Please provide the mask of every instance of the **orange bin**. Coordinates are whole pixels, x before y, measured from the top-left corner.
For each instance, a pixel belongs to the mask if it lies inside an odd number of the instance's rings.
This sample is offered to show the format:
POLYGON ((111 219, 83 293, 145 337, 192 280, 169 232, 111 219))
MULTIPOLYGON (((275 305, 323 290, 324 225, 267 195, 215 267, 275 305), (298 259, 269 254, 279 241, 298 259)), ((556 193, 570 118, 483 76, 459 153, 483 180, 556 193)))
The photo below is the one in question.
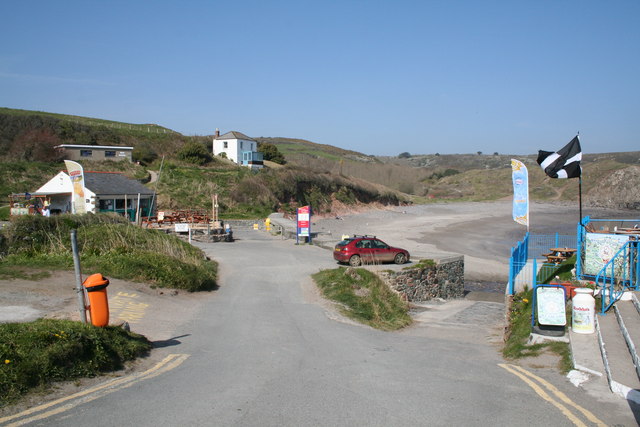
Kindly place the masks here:
POLYGON ((87 277, 83 284, 88 297, 89 303, 88 308, 92 325, 100 327, 107 326, 109 321, 109 308, 106 288, 109 284, 109 280, 99 273, 87 277))

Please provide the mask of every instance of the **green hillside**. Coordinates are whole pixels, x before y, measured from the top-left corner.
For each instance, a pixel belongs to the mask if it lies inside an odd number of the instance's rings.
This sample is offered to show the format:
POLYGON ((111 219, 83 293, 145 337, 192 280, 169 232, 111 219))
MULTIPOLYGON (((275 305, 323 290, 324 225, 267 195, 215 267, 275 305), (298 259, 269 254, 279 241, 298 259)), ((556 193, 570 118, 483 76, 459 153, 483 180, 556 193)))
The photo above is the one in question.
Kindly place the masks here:
MULTIPOLYGON (((298 205, 312 203, 317 211, 329 211, 342 205, 372 203, 397 204, 409 199, 416 203, 443 200, 493 200, 512 197, 510 155, 494 153, 412 155, 406 152, 394 157, 375 157, 329 145, 294 138, 254 137, 261 144, 275 146, 285 157, 287 166, 255 173, 221 158, 211 158, 211 137, 187 137, 157 125, 132 124, 51 113, 0 108, 0 199, 10 192, 22 192, 39 187, 64 166, 52 147, 62 143, 134 146, 134 160, 140 160, 140 165, 109 162, 82 162, 88 170, 119 171, 147 183, 160 168, 160 158, 165 158, 164 169, 157 186, 160 209, 194 208, 210 209, 212 194, 219 194, 223 215, 238 217, 262 216, 274 210, 291 211, 298 205)), ((640 152, 623 153, 585 153, 583 160, 583 194, 588 201, 590 193, 598 194, 599 205, 628 206, 635 195, 628 194, 626 203, 617 203, 614 190, 610 201, 604 196, 610 192, 606 187, 610 177, 615 175, 617 181, 636 180, 637 174, 625 172, 640 165, 640 152)), ((546 177, 537 164, 535 155, 515 156, 529 167, 531 196, 533 200, 556 201, 574 200, 577 196, 577 180, 556 180, 546 177)), ((640 188, 640 183, 625 183, 625 188, 640 188)))
POLYGON ((169 129, 155 124, 135 124, 53 113, 4 108, 0 108, 0 159, 7 160, 44 161, 44 162, 59 161, 60 157, 53 147, 62 144, 134 146, 133 158, 147 163, 161 156, 173 156, 185 143, 194 141, 209 147, 211 138, 201 136, 185 136, 169 129))

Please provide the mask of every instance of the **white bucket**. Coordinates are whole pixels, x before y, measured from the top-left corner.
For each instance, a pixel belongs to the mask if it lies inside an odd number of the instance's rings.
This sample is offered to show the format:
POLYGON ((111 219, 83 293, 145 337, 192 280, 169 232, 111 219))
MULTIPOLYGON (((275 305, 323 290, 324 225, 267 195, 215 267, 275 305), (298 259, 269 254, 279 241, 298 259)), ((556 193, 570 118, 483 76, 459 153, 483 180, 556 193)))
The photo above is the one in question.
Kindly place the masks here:
POLYGON ((587 288, 576 288, 575 291, 576 295, 572 299, 573 308, 572 309, 572 329, 574 333, 590 334, 595 332, 595 300, 592 295, 594 290, 587 288))

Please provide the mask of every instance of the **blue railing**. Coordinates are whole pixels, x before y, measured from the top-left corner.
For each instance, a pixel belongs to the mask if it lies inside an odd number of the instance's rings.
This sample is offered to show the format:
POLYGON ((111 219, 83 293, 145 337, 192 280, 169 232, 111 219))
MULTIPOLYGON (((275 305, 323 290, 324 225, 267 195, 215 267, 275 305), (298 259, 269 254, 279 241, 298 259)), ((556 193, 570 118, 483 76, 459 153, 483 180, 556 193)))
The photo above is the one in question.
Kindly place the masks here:
POLYGON ((522 241, 517 243, 515 247, 511 249, 509 272, 509 276, 508 291, 510 295, 513 295, 515 290, 515 280, 518 275, 527 264, 528 254, 529 233, 526 233, 522 241))
POLYGON ((604 314, 623 294, 627 290, 637 290, 640 277, 640 259, 638 256, 638 241, 628 241, 621 247, 596 276, 595 281, 596 285, 601 289, 602 297, 602 303, 601 312, 604 314))
POLYGON ((548 253, 550 248, 572 248, 576 247, 577 240, 575 235, 561 235, 557 233, 549 235, 533 235, 530 237, 529 248, 529 253, 532 258, 543 258, 545 257, 541 254, 548 253))
MULTIPOLYGON (((514 295, 516 286, 516 280, 519 274, 529 274, 529 270, 525 268, 530 260, 533 260, 533 268, 531 272, 531 280, 527 280, 527 283, 531 283, 532 287, 537 283, 537 275, 538 271, 537 264, 537 258, 543 258, 543 253, 548 253, 550 248, 559 247, 574 247, 576 244, 576 236, 568 235, 561 235, 557 233, 548 235, 532 235, 527 232, 522 241, 517 243, 511 250, 508 291, 510 295, 514 295)), ((540 269, 549 268, 556 268, 554 266, 543 264, 540 269)))

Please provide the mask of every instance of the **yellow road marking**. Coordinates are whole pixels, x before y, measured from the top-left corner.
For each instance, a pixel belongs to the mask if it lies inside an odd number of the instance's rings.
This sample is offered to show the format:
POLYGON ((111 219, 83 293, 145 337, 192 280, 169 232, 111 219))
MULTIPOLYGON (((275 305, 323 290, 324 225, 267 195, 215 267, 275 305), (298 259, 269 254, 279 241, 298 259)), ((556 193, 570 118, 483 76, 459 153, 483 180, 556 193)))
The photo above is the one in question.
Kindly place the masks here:
POLYGON ((524 381, 528 385, 541 397, 556 407, 575 425, 581 427, 586 425, 565 406, 554 399, 530 378, 532 378, 538 381, 558 398, 564 402, 572 406, 584 415, 590 421, 599 426, 607 426, 589 411, 583 408, 572 401, 555 387, 543 379, 529 372, 523 368, 517 366, 504 364, 497 364, 499 366, 515 375, 524 381))
POLYGON ((138 302, 139 295, 135 293, 119 292, 114 297, 109 300, 109 306, 112 317, 129 322, 131 324, 138 323, 145 315, 145 311, 149 304, 138 302))
POLYGON ((540 383, 544 386, 550 391, 564 402, 572 406, 577 410, 583 414, 588 420, 596 424, 596 425, 606 427, 606 424, 600 420, 592 413, 586 409, 579 405, 574 402, 567 396, 550 383, 543 379, 528 371, 521 367, 512 365, 512 367, 518 370, 529 377, 534 379, 540 383))
POLYGON ((35 415, 31 417, 22 419, 7 425, 7 427, 18 426, 34 421, 46 418, 66 411, 80 404, 92 401, 121 389, 127 388, 139 382, 152 378, 175 368, 184 362, 190 356, 187 354, 170 354, 153 367, 143 372, 113 380, 87 389, 79 392, 24 411, 7 417, 0 418, 0 423, 2 423, 25 417, 45 410, 68 401, 73 401, 60 407, 35 415))

